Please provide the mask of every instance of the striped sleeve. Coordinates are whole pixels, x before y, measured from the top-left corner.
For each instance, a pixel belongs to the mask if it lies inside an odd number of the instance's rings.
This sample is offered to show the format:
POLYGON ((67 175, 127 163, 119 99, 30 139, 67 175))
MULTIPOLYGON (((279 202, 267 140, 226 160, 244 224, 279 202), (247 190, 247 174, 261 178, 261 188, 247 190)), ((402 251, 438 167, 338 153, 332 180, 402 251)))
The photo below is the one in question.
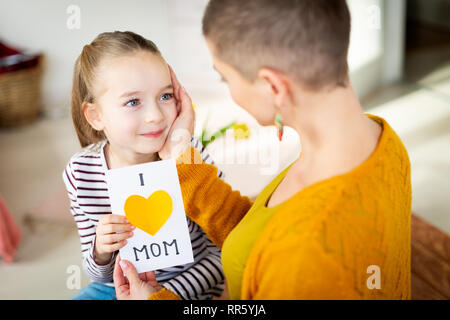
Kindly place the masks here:
POLYGON ((79 179, 72 168, 71 160, 63 171, 62 176, 70 202, 70 210, 77 226, 79 236, 80 236, 81 251, 83 260, 82 263, 83 269, 87 274, 91 280, 102 283, 112 282, 112 279, 114 264, 116 253, 113 254, 110 262, 105 265, 99 265, 95 262, 94 255, 94 247, 96 236, 96 221, 86 216, 79 204, 77 195, 78 191, 77 183, 79 179))
POLYGON ((224 286, 224 276, 220 258, 220 250, 214 246, 200 227, 192 221, 188 219, 189 228, 191 232, 191 241, 195 259, 195 264, 185 270, 175 277, 162 284, 162 286, 178 295, 181 299, 188 300, 201 300, 209 298, 213 295, 220 295, 224 286))

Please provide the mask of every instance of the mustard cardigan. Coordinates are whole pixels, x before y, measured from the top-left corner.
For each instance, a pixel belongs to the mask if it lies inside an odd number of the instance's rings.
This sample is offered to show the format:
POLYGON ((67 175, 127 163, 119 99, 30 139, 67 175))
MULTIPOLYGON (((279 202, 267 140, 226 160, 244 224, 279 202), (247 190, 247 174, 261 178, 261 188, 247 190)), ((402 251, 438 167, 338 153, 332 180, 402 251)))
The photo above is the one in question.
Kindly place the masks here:
MULTIPOLYGON (((378 145, 370 157, 358 167, 345 174, 332 177, 314 184, 300 191, 281 205, 265 226, 254 244, 246 263, 240 290, 242 299, 410 299, 411 294, 410 267, 410 230, 411 196, 410 167, 408 155, 401 141, 386 121, 375 116, 367 115, 382 126, 382 133, 378 145)), ((236 191, 217 177, 217 168, 207 164, 184 164, 178 159, 178 172, 187 215, 200 226, 219 249, 227 237, 251 207, 251 201, 236 191)), ((175 294, 165 288, 151 295, 148 299, 180 299, 175 294)), ((196 151, 191 147, 190 153, 193 160, 196 151)))

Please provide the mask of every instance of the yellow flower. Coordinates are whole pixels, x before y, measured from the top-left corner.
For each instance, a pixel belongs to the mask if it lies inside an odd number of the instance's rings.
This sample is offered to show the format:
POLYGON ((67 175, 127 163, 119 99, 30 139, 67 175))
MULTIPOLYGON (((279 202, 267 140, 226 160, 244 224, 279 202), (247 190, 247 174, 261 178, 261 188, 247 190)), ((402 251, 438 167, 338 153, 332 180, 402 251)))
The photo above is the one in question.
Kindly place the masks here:
POLYGON ((246 124, 244 123, 240 124, 235 124, 233 125, 234 135, 235 139, 245 139, 250 137, 250 131, 246 124))

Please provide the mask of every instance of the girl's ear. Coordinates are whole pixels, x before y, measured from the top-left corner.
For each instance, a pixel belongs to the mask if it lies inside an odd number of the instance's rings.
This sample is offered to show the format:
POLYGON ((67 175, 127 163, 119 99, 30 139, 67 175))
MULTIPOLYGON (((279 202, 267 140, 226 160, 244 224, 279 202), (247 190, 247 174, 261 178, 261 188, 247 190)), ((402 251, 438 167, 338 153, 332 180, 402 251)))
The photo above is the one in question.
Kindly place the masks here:
POLYGON ((291 94, 290 81, 284 74, 278 71, 266 67, 262 67, 258 72, 258 77, 265 81, 269 86, 271 95, 274 97, 275 106, 279 109, 284 108, 290 105, 292 100, 290 94, 291 94))
POLYGON ((98 131, 100 131, 104 130, 104 125, 101 118, 101 115, 96 104, 87 102, 83 102, 82 107, 83 113, 87 121, 91 126, 93 128, 98 131))

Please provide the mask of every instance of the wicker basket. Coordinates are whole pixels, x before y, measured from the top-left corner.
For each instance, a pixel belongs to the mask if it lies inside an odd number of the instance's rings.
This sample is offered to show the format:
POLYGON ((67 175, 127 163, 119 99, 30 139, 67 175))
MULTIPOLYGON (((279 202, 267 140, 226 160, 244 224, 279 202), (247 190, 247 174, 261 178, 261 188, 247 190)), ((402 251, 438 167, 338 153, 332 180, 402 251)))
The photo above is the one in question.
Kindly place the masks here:
POLYGON ((29 123, 36 119, 40 112, 41 102, 41 91, 42 65, 42 56, 36 67, 0 74, 0 127, 14 127, 29 123))

